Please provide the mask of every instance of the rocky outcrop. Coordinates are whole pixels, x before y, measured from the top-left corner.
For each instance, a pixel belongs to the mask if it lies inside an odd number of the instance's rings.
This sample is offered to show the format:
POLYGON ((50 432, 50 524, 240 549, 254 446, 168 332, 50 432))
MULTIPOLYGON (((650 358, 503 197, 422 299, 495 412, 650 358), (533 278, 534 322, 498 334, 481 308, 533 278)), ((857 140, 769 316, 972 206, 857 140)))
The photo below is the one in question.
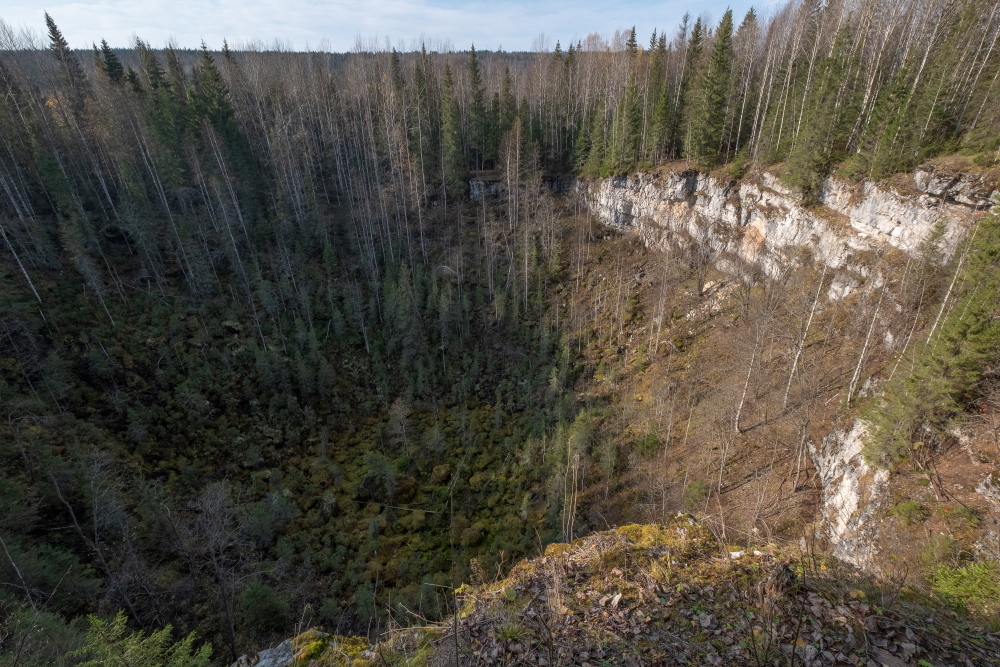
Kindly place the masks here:
POLYGON ((955 203, 981 210, 987 209, 994 205, 998 196, 995 179, 990 179, 982 175, 967 174, 937 167, 933 165, 922 165, 915 170, 914 181, 919 190, 942 201, 955 203))
POLYGON ((1000 470, 994 470, 982 480, 976 488, 977 493, 991 500, 1000 502, 1000 470))
POLYGON ((575 187, 583 202, 605 225, 637 234, 646 245, 659 250, 685 249, 697 244, 723 272, 736 274, 757 268, 773 278, 807 255, 839 272, 831 297, 842 296, 861 280, 872 278, 872 252, 894 248, 915 256, 927 240, 935 238, 941 253, 950 258, 980 212, 995 194, 983 181, 940 177, 930 167, 917 171, 910 190, 869 182, 854 184, 834 178, 827 179, 817 202, 807 207, 771 173, 762 173, 760 177, 726 182, 695 171, 643 173, 591 181, 581 179, 575 187))
POLYGON ((294 650, 290 640, 285 640, 275 648, 262 650, 254 656, 242 656, 230 667, 286 667, 294 662, 294 650))
POLYGON ((885 502, 889 473, 885 470, 872 470, 865 462, 862 455, 862 441, 867 432, 865 423, 857 419, 850 430, 831 432, 818 447, 810 442, 810 453, 822 485, 822 512, 826 528, 826 537, 832 548, 833 555, 862 569, 870 568, 877 549, 876 544, 881 514, 885 502))

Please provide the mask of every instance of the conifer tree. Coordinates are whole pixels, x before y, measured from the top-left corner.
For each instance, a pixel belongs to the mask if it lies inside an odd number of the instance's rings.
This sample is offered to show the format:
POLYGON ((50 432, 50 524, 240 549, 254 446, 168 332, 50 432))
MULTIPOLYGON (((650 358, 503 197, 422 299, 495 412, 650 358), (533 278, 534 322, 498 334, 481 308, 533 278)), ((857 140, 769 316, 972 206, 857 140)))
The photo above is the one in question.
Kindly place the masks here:
POLYGON ((706 72, 691 120, 691 140, 687 150, 688 155, 698 166, 709 167, 717 165, 722 158, 721 145, 727 102, 730 86, 732 51, 732 10, 727 10, 716 32, 714 44, 706 72))
POLYGON ((460 190, 464 185, 465 164, 462 151, 459 109, 453 93, 453 79, 450 67, 447 63, 444 70, 444 77, 441 94, 441 142, 443 178, 446 186, 456 191, 460 190))
POLYGON ((513 83, 509 68, 505 68, 501 89, 500 102, 500 129, 499 133, 502 138, 513 126, 514 120, 517 115, 517 103, 513 88, 513 83))
POLYGON ((470 49, 469 64, 469 74, 470 96, 468 111, 468 126, 469 142, 477 169, 481 168, 484 157, 486 126, 487 120, 482 79, 474 43, 470 49))
POLYGON ((119 59, 114 51, 107 43, 105 39, 102 39, 100 50, 103 67, 102 68, 103 73, 114 83, 120 83, 125 75, 124 69, 119 59))
POLYGON ((100 50, 95 43, 92 43, 92 47, 94 60, 95 70, 102 75, 107 76, 106 68, 103 56, 100 50))
MULTIPOLYGON (((703 46, 704 36, 704 27, 699 17, 693 27, 690 36, 687 40, 683 68, 676 93, 665 135, 669 153, 673 156, 681 154, 683 148, 682 131, 686 121, 685 117, 688 105, 688 99, 692 83, 695 79, 703 46)), ((682 36, 686 36, 688 15, 685 15, 681 29, 682 36)))
POLYGON ((50 49, 54 56, 61 66, 61 73, 70 90, 71 107, 75 113, 82 112, 87 83, 86 77, 78 60, 51 16, 47 12, 44 14, 48 32, 50 43, 50 49))
POLYGON ((648 99, 652 108, 648 111, 649 121, 649 138, 645 148, 648 158, 654 163, 662 157, 663 141, 669 119, 669 105, 670 97, 668 87, 664 78, 664 64, 667 48, 662 34, 658 40, 655 29, 650 42, 650 51, 653 59, 650 71, 648 87, 648 99))
POLYGON ((818 64, 814 89, 807 95, 802 112, 802 127, 789 154, 783 178, 806 199, 818 196, 823 180, 836 157, 843 157, 850 128, 848 118, 853 121, 852 114, 856 113, 855 92, 846 79, 850 63, 850 50, 852 34, 849 26, 845 26, 836 40, 831 53, 818 64))
POLYGON ((600 175, 605 156, 605 124, 606 120, 603 100, 599 100, 596 107, 591 116, 588 134, 589 138, 586 155, 582 167, 583 173, 589 176, 596 177, 600 175))

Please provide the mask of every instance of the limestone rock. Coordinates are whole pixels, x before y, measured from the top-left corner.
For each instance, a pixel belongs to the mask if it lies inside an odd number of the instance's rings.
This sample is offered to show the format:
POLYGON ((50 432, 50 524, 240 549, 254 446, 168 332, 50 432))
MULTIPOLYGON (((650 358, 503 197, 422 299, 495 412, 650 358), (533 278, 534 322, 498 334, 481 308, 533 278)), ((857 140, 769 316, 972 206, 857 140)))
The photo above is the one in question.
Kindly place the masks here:
POLYGON ((945 232, 939 243, 945 260, 952 255, 992 193, 983 194, 985 185, 973 180, 936 180, 925 174, 910 195, 881 184, 866 182, 859 185, 833 178, 825 179, 817 205, 805 206, 774 174, 764 173, 757 179, 726 182, 692 170, 669 173, 641 173, 596 180, 579 179, 575 187, 584 205, 606 225, 636 234, 646 246, 663 251, 686 248, 696 243, 707 249, 718 269, 735 275, 754 267, 773 277, 790 268, 805 249, 814 259, 836 270, 832 298, 841 298, 852 291, 858 279, 881 281, 870 265, 870 251, 893 247, 915 256, 942 220, 945 232), (931 194, 938 191, 950 193, 945 197, 931 194))
POLYGON ((871 569, 879 528, 879 512, 885 502, 889 476, 886 470, 872 470, 865 462, 862 455, 862 441, 867 432, 866 424, 859 418, 849 431, 835 431, 828 435, 818 447, 810 442, 809 449, 822 485, 822 511, 826 526, 827 538, 833 548, 833 555, 862 569, 871 569))
POLYGON ((286 667, 292 663, 294 659, 294 650, 290 641, 286 640, 274 648, 262 650, 253 657, 245 656, 240 657, 231 667, 286 667))
POLYGON ((977 493, 989 499, 996 501, 1000 501, 1000 470, 993 470, 976 488, 977 493))

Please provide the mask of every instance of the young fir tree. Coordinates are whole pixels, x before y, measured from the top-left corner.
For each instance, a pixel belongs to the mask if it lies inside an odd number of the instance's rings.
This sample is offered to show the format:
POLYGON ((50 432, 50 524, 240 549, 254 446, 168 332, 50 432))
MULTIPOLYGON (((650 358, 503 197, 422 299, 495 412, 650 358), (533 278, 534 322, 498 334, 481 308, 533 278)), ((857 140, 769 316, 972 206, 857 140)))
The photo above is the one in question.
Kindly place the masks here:
POLYGON ((599 100, 591 116, 589 124, 587 154, 583 157, 582 171, 586 176, 596 177, 600 175, 605 156, 605 150, 606 138, 605 133, 606 117, 604 104, 603 100, 599 100))
POLYGON ((500 98, 500 117, 499 121, 500 125, 499 135, 502 137, 511 129, 518 112, 516 97, 513 88, 513 82, 511 77, 509 68, 505 68, 502 84, 500 98))
POLYGON ((447 63, 444 70, 444 77, 441 94, 441 143, 443 178, 446 186, 457 192, 464 187, 465 164, 462 149, 459 109, 453 93, 453 79, 450 67, 447 63))
POLYGON ((602 177, 625 173, 634 168, 641 139, 642 125, 642 115, 634 75, 627 84, 625 94, 620 101, 613 121, 612 134, 609 140, 601 172, 602 177))
POLYGON ((830 54, 821 60, 817 67, 814 87, 808 94, 803 106, 799 132, 787 159, 787 166, 782 179, 797 189, 806 201, 818 196, 822 183, 835 159, 844 155, 847 140, 851 129, 850 124, 856 112, 856 92, 847 79, 850 67, 852 33, 849 26, 844 26, 836 39, 830 54))
POLYGON ((102 39, 100 50, 102 66, 101 71, 107 76, 109 80, 116 84, 121 82, 125 76, 125 71, 119 59, 114 51, 108 44, 106 40, 102 39))
POLYGON ((666 41, 663 35, 657 36, 655 29, 651 41, 651 51, 653 60, 649 78, 649 98, 652 108, 650 112, 649 137, 647 148, 648 159, 655 164, 662 158, 671 109, 671 96, 664 74, 664 66, 666 55, 666 41))
POLYGON ((638 52, 638 45, 636 37, 636 30, 634 26, 633 26, 626 44, 626 50, 630 56, 635 56, 638 52))
POLYGON ((722 136, 731 81, 732 39, 733 26, 731 9, 726 11, 715 34, 715 40, 705 76, 702 81, 701 87, 691 119, 690 144, 687 148, 687 154, 698 166, 710 168, 719 164, 723 155, 721 150, 722 136))
POLYGON ((924 445, 914 441, 927 442, 942 439, 955 417, 968 408, 978 396, 978 384, 995 361, 1000 342, 1000 322, 995 315, 1000 307, 1000 216, 990 216, 983 219, 969 242, 972 246, 962 267, 960 258, 953 305, 940 320, 936 319, 926 337, 910 347, 881 395, 868 406, 865 417, 872 423, 863 450, 867 462, 889 466, 909 458, 924 445))
MULTIPOLYGON (((441 172, 438 163, 439 152, 437 125, 434 101, 432 95, 433 83, 431 79, 432 71, 429 66, 426 48, 422 46, 421 53, 416 59, 413 78, 413 92, 414 98, 411 131, 411 153, 417 157, 422 187, 426 185, 427 178, 433 178, 441 172)), ((424 198, 429 194, 422 190, 424 198)))
POLYGON ((96 43, 92 43, 92 47, 94 60, 95 70, 106 78, 107 76, 107 72, 103 56, 100 49, 98 49, 96 43))

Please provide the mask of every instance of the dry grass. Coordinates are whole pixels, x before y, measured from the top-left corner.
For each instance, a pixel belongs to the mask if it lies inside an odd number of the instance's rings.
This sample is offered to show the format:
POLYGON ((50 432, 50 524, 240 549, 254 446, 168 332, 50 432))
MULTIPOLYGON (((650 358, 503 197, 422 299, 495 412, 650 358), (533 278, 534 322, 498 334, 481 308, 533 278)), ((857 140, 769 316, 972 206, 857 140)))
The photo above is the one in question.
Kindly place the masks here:
POLYGON ((388 644, 369 652, 388 665, 534 665, 565 666, 698 664, 702 665, 901 664, 993 664, 1000 659, 1000 637, 989 634, 937 602, 894 581, 865 577, 816 555, 783 552, 775 547, 732 557, 707 529, 687 516, 676 516, 666 525, 634 525, 595 534, 569 545, 552 546, 543 557, 520 563, 506 579, 465 591, 465 610, 458 624, 457 651, 453 622, 443 622, 433 634, 425 628, 411 631, 420 640, 402 641, 409 631, 403 630, 388 644), (553 604, 554 585, 559 589, 561 604, 553 604))

